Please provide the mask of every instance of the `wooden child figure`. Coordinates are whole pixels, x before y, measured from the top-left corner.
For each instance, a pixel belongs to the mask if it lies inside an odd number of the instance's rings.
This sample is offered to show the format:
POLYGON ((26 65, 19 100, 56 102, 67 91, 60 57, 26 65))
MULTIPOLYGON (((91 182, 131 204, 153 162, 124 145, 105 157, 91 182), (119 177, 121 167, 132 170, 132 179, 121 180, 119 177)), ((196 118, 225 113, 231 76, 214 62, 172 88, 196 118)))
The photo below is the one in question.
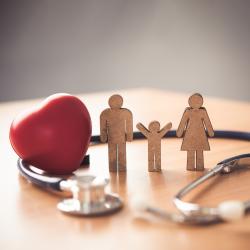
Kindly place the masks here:
POLYGON ((152 121, 149 125, 149 129, 146 128, 143 124, 139 123, 138 122, 137 127, 142 134, 148 139, 148 171, 153 172, 158 171, 156 172, 161 171, 161 140, 167 132, 171 129, 172 125, 173 124, 169 123, 166 125, 160 130, 160 123, 157 121, 152 121))
POLYGON ((110 108, 105 109, 100 116, 100 138, 101 142, 108 142, 109 164, 109 169, 111 172, 122 171, 126 171, 126 141, 132 141, 133 137, 133 122, 132 113, 128 109, 122 108, 123 102, 123 98, 119 95, 112 95, 109 99, 109 104, 110 108))
POLYGON ((203 98, 200 94, 196 93, 191 96, 190 97, 188 102, 190 107, 187 107, 183 115, 177 131, 176 130, 177 137, 184 137, 181 148, 182 151, 187 151, 187 170, 195 171, 204 170, 204 162, 203 151, 209 151, 210 149, 206 132, 206 129, 209 136, 212 137, 214 136, 214 131, 206 110, 203 106, 203 98))

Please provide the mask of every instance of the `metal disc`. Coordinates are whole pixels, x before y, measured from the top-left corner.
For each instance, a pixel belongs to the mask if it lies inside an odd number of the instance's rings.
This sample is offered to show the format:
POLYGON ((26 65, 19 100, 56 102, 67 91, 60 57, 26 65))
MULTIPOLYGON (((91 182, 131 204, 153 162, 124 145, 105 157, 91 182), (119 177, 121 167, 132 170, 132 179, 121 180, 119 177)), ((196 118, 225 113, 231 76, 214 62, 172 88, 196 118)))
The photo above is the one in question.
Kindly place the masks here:
POLYGON ((72 215, 81 216, 98 216, 112 213, 117 211, 121 209, 123 205, 121 199, 117 196, 113 194, 107 194, 105 197, 105 201, 102 203, 96 204, 92 204, 80 205, 78 201, 73 199, 65 199, 58 203, 57 208, 61 211, 72 215))

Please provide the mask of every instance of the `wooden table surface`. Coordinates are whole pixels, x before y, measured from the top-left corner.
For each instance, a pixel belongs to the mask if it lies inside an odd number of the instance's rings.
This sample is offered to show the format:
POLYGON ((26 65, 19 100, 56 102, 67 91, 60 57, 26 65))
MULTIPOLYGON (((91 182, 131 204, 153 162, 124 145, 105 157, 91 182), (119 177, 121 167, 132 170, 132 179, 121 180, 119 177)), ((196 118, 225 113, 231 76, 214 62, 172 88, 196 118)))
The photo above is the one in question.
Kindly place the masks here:
MULTIPOLYGON (((250 216, 233 223, 227 223, 210 226, 189 226, 160 221, 150 217, 142 217, 135 213, 131 206, 132 195, 142 195, 148 198, 149 202, 168 210, 175 211, 172 201, 172 196, 182 187, 203 173, 197 172, 189 172, 185 171, 186 152, 180 151, 181 139, 163 139, 162 144, 162 173, 148 173, 147 168, 147 144, 145 140, 128 143, 127 148, 127 173, 115 174, 109 174, 108 169, 107 145, 92 147, 89 151, 91 155, 90 169, 80 171, 103 175, 110 177, 110 187, 113 192, 119 193, 125 203, 124 209, 117 213, 106 217, 90 218, 71 217, 63 214, 55 209, 60 197, 42 190, 25 181, 18 173, 16 166, 17 157, 9 143, 8 134, 11 121, 22 110, 37 103, 41 100, 25 101, 4 103, 0 104, 0 136, 1 140, 0 149, 1 175, 0 189, 1 195, 0 222, 0 249, 4 250, 15 249, 108 249, 188 249, 192 250, 199 249, 250 249, 250 216)), ((107 105, 108 97, 114 93, 121 93, 124 98, 124 106, 130 109, 134 116, 134 129, 137 122, 148 124, 151 120, 159 120, 162 125, 171 121, 176 129, 187 104, 188 95, 168 92, 152 89, 136 89, 131 90, 89 94, 80 96, 90 110, 93 124, 93 134, 99 133, 99 114, 107 105)), ((249 199, 250 189, 250 172, 243 171, 214 179, 188 197, 193 201, 212 206, 226 199, 249 199)), ((250 103, 208 97, 204 96, 204 104, 215 129, 223 129, 245 131, 250 131, 250 103)), ((211 168, 222 159, 239 154, 250 152, 250 143, 245 141, 214 139, 210 139, 211 152, 205 152, 205 168, 211 168)))

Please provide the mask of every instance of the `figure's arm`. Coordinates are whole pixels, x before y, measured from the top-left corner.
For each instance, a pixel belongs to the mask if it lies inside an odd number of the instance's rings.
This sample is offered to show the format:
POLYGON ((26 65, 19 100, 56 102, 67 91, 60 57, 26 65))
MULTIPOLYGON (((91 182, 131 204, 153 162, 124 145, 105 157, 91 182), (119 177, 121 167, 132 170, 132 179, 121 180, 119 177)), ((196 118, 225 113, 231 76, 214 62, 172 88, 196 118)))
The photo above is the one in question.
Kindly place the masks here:
POLYGON ((159 131, 160 136, 163 137, 172 127, 172 123, 171 122, 167 124, 159 131))
POLYGON ((107 132, 107 124, 106 113, 107 112, 103 111, 100 116, 100 141, 104 143, 105 141, 106 143, 108 139, 107 132))
POLYGON ((126 127, 126 140, 128 141, 132 141, 133 139, 133 119, 132 112, 128 110, 126 110, 126 119, 125 121, 126 125, 125 123, 126 127))
POLYGON ((204 111, 203 115, 204 113, 203 117, 203 121, 206 128, 209 136, 212 137, 214 136, 214 132, 211 122, 207 113, 206 109, 204 107, 203 113, 204 111))
POLYGON ((148 137, 149 133, 149 131, 142 123, 138 123, 136 126, 139 131, 146 137, 148 137))
POLYGON ((182 137, 187 124, 189 119, 188 116, 188 110, 190 109, 186 108, 186 110, 185 110, 180 123, 178 128, 176 132, 177 137, 182 137))

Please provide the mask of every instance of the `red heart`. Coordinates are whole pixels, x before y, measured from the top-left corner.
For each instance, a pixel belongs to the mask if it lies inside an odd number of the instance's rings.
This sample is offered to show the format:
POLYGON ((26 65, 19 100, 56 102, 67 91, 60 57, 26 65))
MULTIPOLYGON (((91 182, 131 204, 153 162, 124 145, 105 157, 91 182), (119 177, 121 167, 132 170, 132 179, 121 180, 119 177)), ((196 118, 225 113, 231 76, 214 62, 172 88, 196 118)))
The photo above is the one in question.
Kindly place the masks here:
POLYGON ((87 151, 91 136, 91 119, 88 110, 81 100, 74 96, 66 94, 56 94, 47 98, 38 106, 18 116, 12 123, 10 130, 10 140, 13 148, 20 157, 30 164, 51 174, 68 174, 73 172, 79 167, 82 160, 87 151))

